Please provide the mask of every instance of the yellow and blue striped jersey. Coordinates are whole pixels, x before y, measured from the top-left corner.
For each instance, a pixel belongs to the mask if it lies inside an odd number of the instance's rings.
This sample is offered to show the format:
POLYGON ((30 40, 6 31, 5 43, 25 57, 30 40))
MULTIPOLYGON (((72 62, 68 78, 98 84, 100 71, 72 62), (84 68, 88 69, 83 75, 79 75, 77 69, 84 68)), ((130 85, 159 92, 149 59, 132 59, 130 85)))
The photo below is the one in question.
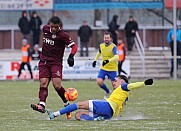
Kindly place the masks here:
MULTIPOLYGON (((104 60, 108 60, 112 58, 116 55, 118 55, 118 53, 116 45, 112 43, 108 46, 105 46, 105 43, 101 43, 100 46, 99 53, 101 53, 102 57, 102 63, 104 60)), ((101 69, 105 70, 106 71, 117 71, 118 69, 118 67, 117 60, 115 61, 111 61, 107 64, 104 66, 101 65, 101 69)))

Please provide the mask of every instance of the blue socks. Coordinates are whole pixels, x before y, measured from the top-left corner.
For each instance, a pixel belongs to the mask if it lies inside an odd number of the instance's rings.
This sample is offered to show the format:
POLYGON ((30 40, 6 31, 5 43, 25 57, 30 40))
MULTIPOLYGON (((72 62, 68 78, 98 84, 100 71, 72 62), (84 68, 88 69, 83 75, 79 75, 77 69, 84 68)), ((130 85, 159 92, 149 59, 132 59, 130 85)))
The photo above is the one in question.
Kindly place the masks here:
POLYGON ((105 89, 106 93, 109 93, 109 90, 105 84, 104 83, 100 86, 104 91, 105 89))
POLYGON ((90 116, 85 114, 81 114, 80 117, 81 120, 84 120, 87 121, 85 120, 92 121, 94 120, 94 117, 90 117, 90 116))
POLYGON ((71 104, 59 110, 60 115, 62 115, 68 113, 69 113, 78 109, 78 105, 75 103, 73 104, 71 104))

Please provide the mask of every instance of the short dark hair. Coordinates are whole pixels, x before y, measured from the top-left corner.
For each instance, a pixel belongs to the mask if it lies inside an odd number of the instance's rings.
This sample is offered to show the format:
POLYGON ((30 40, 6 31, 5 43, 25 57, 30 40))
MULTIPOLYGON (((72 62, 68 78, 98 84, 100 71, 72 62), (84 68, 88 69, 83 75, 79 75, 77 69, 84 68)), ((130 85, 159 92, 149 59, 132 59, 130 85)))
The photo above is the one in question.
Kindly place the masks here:
POLYGON ((128 17, 130 18, 135 18, 132 16, 132 15, 128 17))
POLYGON ((25 12, 27 15, 27 11, 23 10, 22 12, 22 16, 25 12))
POLYGON ((32 15, 37 14, 37 12, 35 11, 33 11, 32 15))
POLYGON ((54 16, 50 19, 50 23, 51 22, 54 24, 62 24, 62 23, 59 17, 55 16, 54 16))
POLYGON ((128 78, 124 75, 118 75, 117 77, 124 80, 126 83, 129 83, 128 78))
POLYGON ((104 35, 110 35, 111 39, 112 38, 112 34, 111 33, 107 31, 107 32, 104 33, 104 35))

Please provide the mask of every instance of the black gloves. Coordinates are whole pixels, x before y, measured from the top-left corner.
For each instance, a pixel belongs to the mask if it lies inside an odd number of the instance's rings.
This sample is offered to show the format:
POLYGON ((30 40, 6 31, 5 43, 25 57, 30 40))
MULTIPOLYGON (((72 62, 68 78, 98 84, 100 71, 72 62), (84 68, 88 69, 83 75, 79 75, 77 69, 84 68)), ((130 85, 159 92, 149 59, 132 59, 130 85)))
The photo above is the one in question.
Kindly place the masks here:
POLYGON ((73 67, 74 63, 74 54, 70 54, 67 60, 69 66, 72 67, 73 67))
POLYGON ((145 80, 145 83, 144 81, 145 85, 152 85, 153 83, 153 79, 152 78, 150 79, 145 80))
POLYGON ((105 66, 108 62, 109 64, 109 60, 104 60, 102 64, 102 66, 105 66))
POLYGON ((92 66, 93 67, 97 66, 96 65, 96 61, 93 61, 92 66))

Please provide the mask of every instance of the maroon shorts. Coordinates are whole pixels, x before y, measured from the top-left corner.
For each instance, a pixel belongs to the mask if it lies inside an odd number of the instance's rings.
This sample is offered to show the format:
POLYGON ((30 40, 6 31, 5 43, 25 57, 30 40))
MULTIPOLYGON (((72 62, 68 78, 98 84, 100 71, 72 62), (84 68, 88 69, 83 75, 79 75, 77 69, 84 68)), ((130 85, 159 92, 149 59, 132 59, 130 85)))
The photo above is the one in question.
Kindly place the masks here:
POLYGON ((62 79, 62 67, 63 67, 61 62, 55 62, 49 61, 43 62, 45 61, 39 61, 39 66, 38 64, 39 68, 39 79, 44 78, 58 78, 62 79))

